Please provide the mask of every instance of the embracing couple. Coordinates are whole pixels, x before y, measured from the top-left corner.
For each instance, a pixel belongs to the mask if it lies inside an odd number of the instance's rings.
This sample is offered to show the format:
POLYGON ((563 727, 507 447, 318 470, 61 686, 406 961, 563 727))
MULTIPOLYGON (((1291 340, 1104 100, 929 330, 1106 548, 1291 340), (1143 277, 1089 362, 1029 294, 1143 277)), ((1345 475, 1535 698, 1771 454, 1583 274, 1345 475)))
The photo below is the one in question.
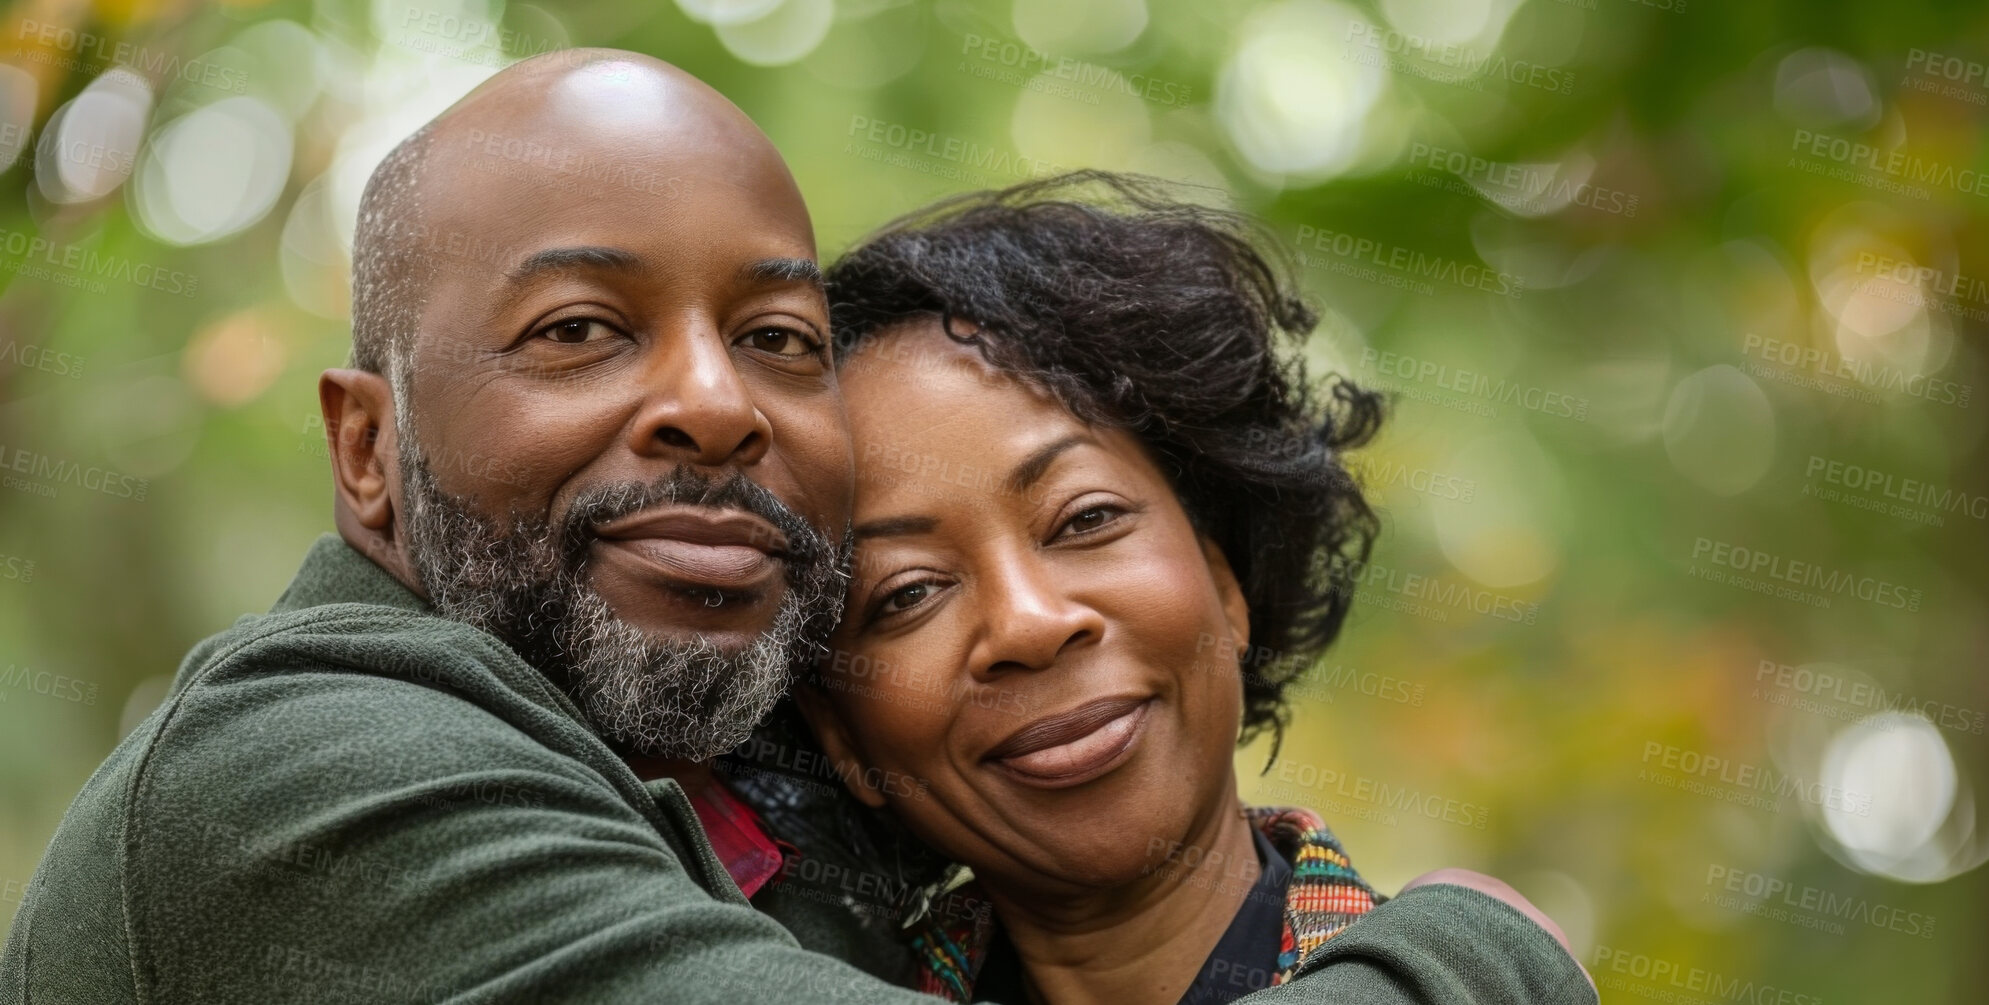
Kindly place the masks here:
POLYGON ((1284 679, 1334 639, 1376 526, 1339 455, 1373 433, 1377 402, 1347 384, 1309 385, 1294 357, 1313 320, 1235 216, 1168 200, 1141 183, 1089 174, 946 203, 886 228, 822 272, 806 208, 782 159, 752 122, 708 86, 651 58, 605 50, 552 54, 504 70, 392 152, 366 188, 354 244, 354 363, 321 379, 339 534, 318 541, 279 602, 195 647, 163 705, 120 744, 70 807, 24 899, 0 964, 0 1002, 572 1001, 577 1002, 1272 1002, 1593 1002, 1595 993, 1543 914, 1494 879, 1445 869, 1386 899, 1363 881, 1323 821, 1303 808, 1245 808, 1231 762, 1238 740, 1284 727, 1284 679), (806 878, 825 869, 887 877, 888 912, 806 878), (802 749, 832 769, 794 779, 739 754, 802 749), (672 179, 668 186, 613 187, 616 166, 672 179))

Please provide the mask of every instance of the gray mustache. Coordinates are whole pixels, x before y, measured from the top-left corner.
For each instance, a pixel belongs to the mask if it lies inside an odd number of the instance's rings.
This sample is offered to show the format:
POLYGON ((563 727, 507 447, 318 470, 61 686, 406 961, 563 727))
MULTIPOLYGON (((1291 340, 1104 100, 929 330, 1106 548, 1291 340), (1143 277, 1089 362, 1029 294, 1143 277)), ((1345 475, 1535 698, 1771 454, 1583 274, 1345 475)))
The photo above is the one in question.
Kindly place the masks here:
POLYGON ((790 568, 807 568, 832 556, 835 549, 829 537, 811 524, 764 487, 737 472, 718 480, 686 466, 681 466, 653 482, 625 482, 589 488, 573 501, 562 521, 561 532, 566 554, 584 553, 583 547, 592 537, 592 527, 660 505, 687 505, 746 512, 766 521, 787 537, 786 560, 790 568))

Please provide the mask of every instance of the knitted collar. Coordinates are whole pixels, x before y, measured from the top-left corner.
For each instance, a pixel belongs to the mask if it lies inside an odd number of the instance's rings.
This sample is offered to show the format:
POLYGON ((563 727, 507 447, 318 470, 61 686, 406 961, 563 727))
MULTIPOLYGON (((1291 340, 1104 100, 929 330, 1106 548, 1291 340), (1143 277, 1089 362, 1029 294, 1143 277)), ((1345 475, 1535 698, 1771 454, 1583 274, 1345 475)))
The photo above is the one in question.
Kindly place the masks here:
MULTIPOLYGON (((1283 929, 1274 984, 1283 984, 1331 937, 1386 899, 1374 891, 1355 871, 1341 846, 1320 817, 1306 808, 1260 807, 1245 810, 1248 819, 1290 863, 1293 875, 1286 891, 1283 929)), ((974 981, 988 953, 996 927, 991 912, 978 911, 950 921, 929 915, 914 924, 910 941, 920 961, 915 986, 923 992, 956 1002, 971 1001, 974 981)), ((957 892, 979 899, 973 883, 957 892)))

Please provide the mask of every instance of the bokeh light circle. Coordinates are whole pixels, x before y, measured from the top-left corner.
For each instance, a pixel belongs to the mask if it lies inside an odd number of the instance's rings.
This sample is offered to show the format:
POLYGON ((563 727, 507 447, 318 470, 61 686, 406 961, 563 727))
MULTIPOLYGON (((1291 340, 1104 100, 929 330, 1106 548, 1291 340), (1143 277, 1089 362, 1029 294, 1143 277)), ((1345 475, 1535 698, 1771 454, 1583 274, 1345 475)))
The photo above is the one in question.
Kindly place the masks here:
POLYGON ((164 242, 181 245, 206 243, 234 234, 260 220, 274 205, 289 176, 293 141, 290 124, 279 111, 257 97, 232 97, 199 108, 160 129, 131 195, 136 215, 147 231, 164 242))
POLYGON ((319 97, 325 83, 328 57, 317 35, 296 22, 279 19, 259 23, 243 30, 230 44, 248 54, 252 67, 244 84, 251 92, 269 102, 293 122, 302 116, 319 97))
POLYGON ((225 407, 238 407, 259 398, 281 374, 288 360, 288 350, 278 333, 280 329, 260 313, 252 310, 233 313, 197 331, 182 354, 182 372, 189 385, 207 402, 225 407))
POLYGON ((1145 0, 1090 0, 1076 4, 1063 0, 1014 0, 1011 14, 1013 27, 1020 39, 1038 51, 1055 54, 1066 52, 1103 53, 1115 52, 1133 44, 1147 27, 1149 15, 1145 0))
POLYGON ((294 303, 317 316, 341 320, 348 317, 350 300, 349 259, 334 217, 335 211, 327 178, 322 176, 308 184, 293 203, 284 222, 277 259, 286 291, 294 303))
POLYGON ((1320 180, 1345 170, 1360 152, 1366 120, 1384 90, 1383 70, 1369 62, 1321 57, 1343 46, 1352 26, 1368 23, 1358 11, 1331 0, 1286 0, 1257 9, 1238 30, 1239 42, 1219 69, 1216 88, 1216 111, 1230 141, 1244 161, 1263 171, 1320 180))
POLYGON ((826 37, 833 21, 834 0, 783 0, 757 19, 717 24, 716 33, 722 45, 735 57, 751 65, 768 67, 788 65, 799 61, 816 49, 826 37))
POLYGON ((1831 836, 1860 867, 1874 873, 1910 878, 1897 869, 1928 845, 1947 821, 1956 803, 1959 777, 1953 756, 1935 725, 1922 716, 1901 712, 1882 712, 1859 721, 1834 736, 1824 754, 1819 781, 1830 790, 1842 791, 1844 798, 1825 802, 1821 819, 1831 836))
POLYGON ((1878 121, 1881 109, 1870 74, 1858 61, 1837 50, 1818 47, 1799 50, 1783 58, 1777 66, 1774 85, 1774 108, 1783 116, 1799 124, 1814 128, 1865 129, 1878 121))
POLYGON ((1691 481, 1719 495, 1732 496, 1751 488, 1768 472, 1774 458, 1777 429, 1773 408, 1765 393, 1749 376, 1732 366, 1719 363, 1681 379, 1671 392, 1663 420, 1663 435, 1666 451, 1675 469, 1691 481))
POLYGON ((1437 540, 1446 559, 1463 574, 1492 589, 1507 589, 1539 581, 1558 568, 1561 550, 1554 528, 1564 479, 1557 464, 1533 438, 1517 430, 1474 437, 1462 443, 1441 464, 1452 490, 1430 496, 1430 504, 1437 540))
POLYGON ((43 196, 56 203, 79 203, 100 199, 117 189, 132 173, 153 103, 152 87, 134 71, 116 67, 88 84, 80 94, 57 110, 45 126, 37 148, 36 181, 43 196))
POLYGON ((716 26, 746 23, 761 19, 781 5, 782 0, 676 0, 678 8, 693 21, 716 26))

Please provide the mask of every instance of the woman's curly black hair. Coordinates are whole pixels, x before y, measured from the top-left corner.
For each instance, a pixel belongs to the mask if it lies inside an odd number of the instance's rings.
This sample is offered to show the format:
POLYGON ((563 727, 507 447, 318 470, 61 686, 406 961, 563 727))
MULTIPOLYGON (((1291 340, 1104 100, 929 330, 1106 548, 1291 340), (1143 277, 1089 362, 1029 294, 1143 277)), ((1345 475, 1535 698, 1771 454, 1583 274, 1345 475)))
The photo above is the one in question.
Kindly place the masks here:
POLYGON ((946 200, 901 218, 849 250, 826 274, 837 357, 847 359, 878 333, 912 318, 937 315, 950 336, 975 344, 992 364, 1050 392, 1083 421, 1123 428, 1137 437, 1167 475, 1194 527, 1221 548, 1249 604, 1250 650, 1245 659, 1242 743, 1269 728, 1280 741, 1287 718, 1283 689, 1334 640, 1348 612, 1354 584, 1378 531, 1378 521, 1341 459, 1341 452, 1368 442, 1382 421, 1382 397, 1339 378, 1317 389, 1307 379, 1299 350, 1318 319, 1291 288, 1288 266, 1260 226, 1243 215, 1168 197, 1166 183, 1124 174, 1081 171, 946 200), (978 324, 979 334, 962 334, 955 318, 978 324))

